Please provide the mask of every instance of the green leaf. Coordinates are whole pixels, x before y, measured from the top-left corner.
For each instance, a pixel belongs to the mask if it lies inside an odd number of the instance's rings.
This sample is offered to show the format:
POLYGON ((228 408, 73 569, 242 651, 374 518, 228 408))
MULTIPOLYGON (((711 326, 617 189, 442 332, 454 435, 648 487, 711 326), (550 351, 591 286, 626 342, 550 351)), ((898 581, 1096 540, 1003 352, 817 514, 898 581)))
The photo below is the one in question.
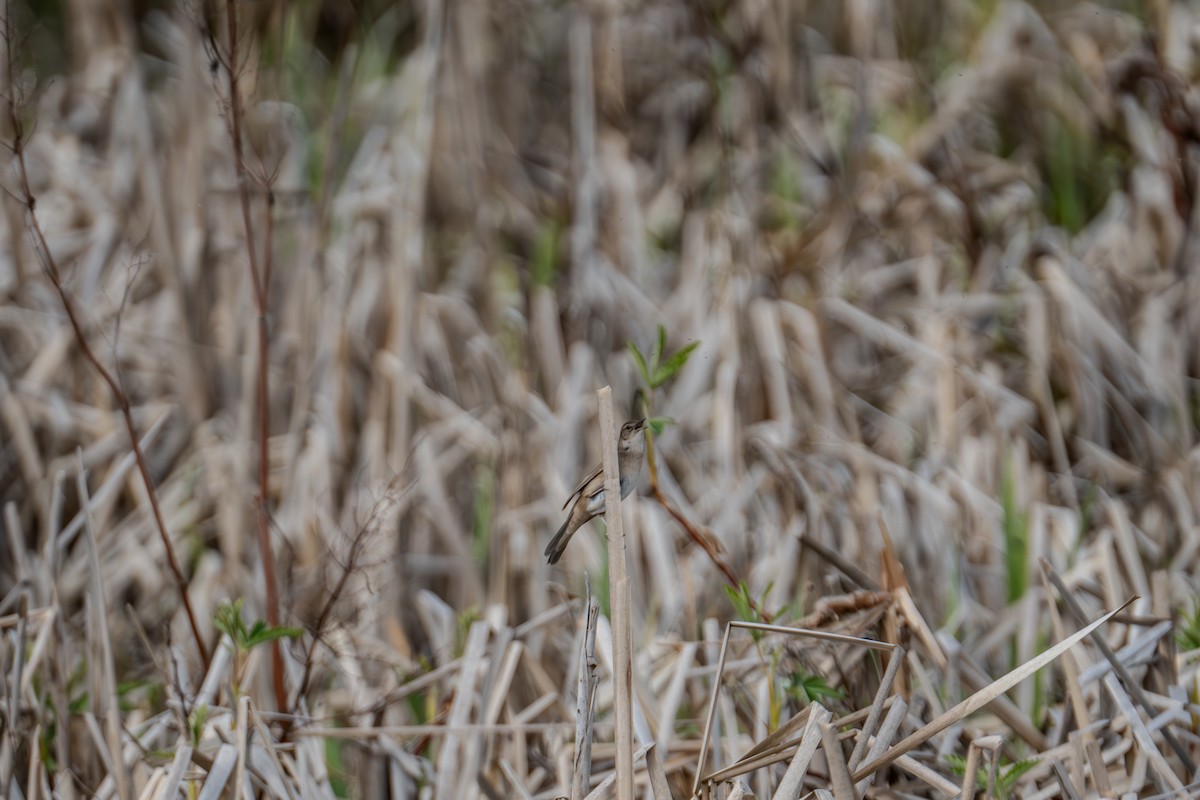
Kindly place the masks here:
POLYGON ((671 379, 683 368, 691 354, 699 345, 699 340, 689 344, 674 354, 665 362, 657 368, 650 383, 651 388, 657 389, 671 379))
MULTIPOLYGON (((1007 797, 1021 776, 1038 764, 1038 758, 1026 758, 1013 763, 1006 764, 1002 763, 998 765, 996 784, 997 796, 1002 800, 1007 797)), ((966 757, 954 754, 948 754, 943 757, 952 772, 959 776, 965 776, 966 768, 966 757)), ((977 769, 976 781, 978 785, 982 786, 987 784, 989 777, 989 767, 985 764, 981 764, 977 769)))
POLYGON ((207 705, 202 704, 194 709, 188 721, 189 732, 191 739, 192 747, 198 747, 203 734, 208 712, 207 705))
POLYGON ((738 589, 725 585, 723 588, 738 615, 742 620, 746 620, 750 619, 752 612, 749 603, 749 594, 745 582, 739 582, 738 589))
POLYGON ((146 751, 146 757, 149 765, 154 766, 163 766, 171 763, 176 755, 176 751, 169 748, 152 748, 146 751))
POLYGON ((1182 616, 1176 634, 1176 641, 1181 650, 1188 651, 1200 648, 1200 598, 1194 598, 1191 616, 1182 616))
POLYGON ((335 796, 341 798, 346 798, 350 797, 349 773, 344 765, 344 757, 343 752, 346 747, 346 740, 338 737, 325 738, 325 751, 326 769, 328 773, 330 786, 335 796))
POLYGON ((655 436, 660 436, 668 425, 673 425, 678 423, 671 417, 655 416, 647 419, 645 424, 649 427, 655 436))
POLYGON ((121 681, 117 682, 117 693, 119 697, 123 697, 142 688, 153 686, 155 682, 145 679, 133 679, 135 680, 121 681))
POLYGON ((1028 528, 1029 524, 1028 513, 1018 507, 1017 488, 1014 465, 1010 454, 1005 460, 1002 477, 1001 494, 1002 520, 1005 549, 1005 559, 1007 576, 1008 600, 1011 604, 1022 598, 1028 585, 1028 528))
POLYGON ((470 629, 475 623, 483 618, 481 611, 475 606, 471 606, 460 612, 457 617, 456 638, 454 649, 454 657, 459 657, 463 654, 470 629))
POLYGON ((239 598, 233 602, 221 602, 213 613, 213 624, 217 630, 229 636, 237 647, 241 647, 246 639, 247 632, 242 616, 243 599, 239 598))
POLYGON ((531 268, 532 278, 535 285, 548 286, 553 286, 556 277, 561 225, 554 220, 548 220, 539 231, 535 240, 531 268))
POLYGON ((635 361, 641 376, 647 386, 651 386, 650 372, 645 359, 638 347, 632 342, 628 342, 628 348, 635 361))
POLYGON ((608 553, 608 540, 606 523, 602 520, 604 515, 600 515, 601 522, 599 527, 605 532, 598 538, 602 549, 601 558, 601 563, 599 579, 593 589, 596 594, 596 599, 599 606, 599 613, 610 620, 612 616, 611 597, 611 586, 608 553))
POLYGON ((1030 757, 1001 768, 997 781, 998 792, 1002 798, 1006 798, 1021 776, 1039 763, 1037 757, 1030 757))
POLYGON ((219 604, 213 615, 214 627, 231 638, 237 651, 245 652, 262 643, 282 638, 298 638, 304 634, 300 628, 278 626, 270 627, 261 619, 254 622, 248 629, 242 616, 243 599, 240 598, 231 603, 227 602, 219 604))
POLYGON ((840 700, 844 699, 844 690, 830 686, 822 676, 801 671, 797 671, 791 674, 785 690, 788 695, 801 702, 808 703, 830 699, 840 700))
POLYGON ((284 638, 296 639, 303 635, 303 630, 299 628, 282 626, 269 627, 259 621, 251 635, 246 639, 246 650, 260 644, 284 638))
POLYGON ((490 548, 489 544, 495 508, 496 482, 496 475, 490 463, 481 462, 477 465, 475 478, 476 482, 473 505, 471 545, 471 552, 476 562, 482 567, 486 567, 490 548))
POLYGON ((44 726, 40 730, 40 734, 38 739, 39 757, 44 767, 47 771, 57 771, 58 767, 58 763, 53 754, 55 749, 54 745, 57 731, 56 725, 52 723, 44 726))
POLYGON ((665 351, 667 336, 665 327, 660 324, 657 327, 657 342, 651 354, 650 365, 652 373, 656 371, 665 351))
MULTIPOLYGON (((723 587, 739 617, 744 621, 753 622, 762 622, 761 618, 754 604, 748 585, 744 581, 740 581, 737 589, 727 586, 723 587)), ((763 630, 751 630, 747 631, 755 642, 760 641, 763 635, 763 630)))
POLYGON ((409 694, 406 700, 413 718, 417 724, 426 724, 430 718, 428 711, 429 705, 429 698, 427 692, 422 691, 409 694))

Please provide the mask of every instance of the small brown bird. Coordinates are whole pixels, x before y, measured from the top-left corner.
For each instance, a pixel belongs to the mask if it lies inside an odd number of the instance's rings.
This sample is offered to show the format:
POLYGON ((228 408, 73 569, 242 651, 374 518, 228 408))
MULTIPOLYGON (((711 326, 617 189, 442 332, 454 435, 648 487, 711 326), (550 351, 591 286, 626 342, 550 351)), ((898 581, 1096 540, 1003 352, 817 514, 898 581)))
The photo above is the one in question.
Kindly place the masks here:
MULTIPOLYGON (((551 540, 544 553, 548 558, 548 563, 552 565, 559 561, 576 530, 587 522, 605 511, 605 481, 602 464, 584 478, 564 504, 564 509, 574 501, 567 519, 551 540)), ((621 498, 627 497, 638 484, 645 447, 645 419, 627 421, 622 427, 619 436, 617 449, 621 498)))

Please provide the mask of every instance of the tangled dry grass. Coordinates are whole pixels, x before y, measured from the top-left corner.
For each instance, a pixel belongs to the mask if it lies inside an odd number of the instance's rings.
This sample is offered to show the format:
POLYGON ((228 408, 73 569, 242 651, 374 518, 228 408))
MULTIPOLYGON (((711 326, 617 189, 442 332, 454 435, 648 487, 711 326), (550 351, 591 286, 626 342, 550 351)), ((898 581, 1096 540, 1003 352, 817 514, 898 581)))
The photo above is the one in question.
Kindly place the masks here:
POLYGON ((523 0, 343 4, 314 2, 225 5, 72 3, 60 21, 9 8, 0 275, 0 796, 550 797, 608 792, 614 783, 612 644, 604 538, 586 530, 553 570, 540 556, 574 480, 599 458, 595 389, 611 383, 620 413, 641 413, 643 382, 626 347, 701 343, 676 377, 644 398, 673 423, 657 438, 654 485, 626 503, 638 791, 648 797, 835 796, 1188 796, 1200 775, 1198 678, 1200 282, 1195 224, 1200 158, 1200 15, 1189 4, 737 0, 549 4, 523 0), (732 628, 737 619, 867 638, 887 648, 732 628), (595 743, 576 749, 577 697, 592 675, 595 743), (1135 596, 1133 604, 1042 670, 1055 644, 1135 596), (585 575, 601 613, 587 614, 585 575))

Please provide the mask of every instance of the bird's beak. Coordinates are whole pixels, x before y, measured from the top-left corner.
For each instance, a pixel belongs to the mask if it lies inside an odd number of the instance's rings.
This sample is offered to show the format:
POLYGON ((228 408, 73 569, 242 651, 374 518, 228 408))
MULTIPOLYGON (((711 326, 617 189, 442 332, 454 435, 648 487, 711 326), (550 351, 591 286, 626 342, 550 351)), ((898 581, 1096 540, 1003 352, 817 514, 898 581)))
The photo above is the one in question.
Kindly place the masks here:
POLYGON ((645 418, 641 418, 635 422, 635 429, 640 430, 646 428, 646 422, 645 418))

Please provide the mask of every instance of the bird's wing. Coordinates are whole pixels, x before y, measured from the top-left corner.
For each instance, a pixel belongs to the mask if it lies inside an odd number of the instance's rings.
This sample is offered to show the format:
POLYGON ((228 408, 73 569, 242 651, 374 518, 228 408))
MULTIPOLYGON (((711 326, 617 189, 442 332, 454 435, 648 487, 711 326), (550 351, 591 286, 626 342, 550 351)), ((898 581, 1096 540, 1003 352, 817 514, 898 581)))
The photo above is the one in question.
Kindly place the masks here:
POLYGON ((600 465, 582 479, 578 485, 571 493, 563 505, 563 509, 566 509, 583 491, 589 482, 593 481, 596 477, 600 475, 603 469, 603 465, 600 465))

